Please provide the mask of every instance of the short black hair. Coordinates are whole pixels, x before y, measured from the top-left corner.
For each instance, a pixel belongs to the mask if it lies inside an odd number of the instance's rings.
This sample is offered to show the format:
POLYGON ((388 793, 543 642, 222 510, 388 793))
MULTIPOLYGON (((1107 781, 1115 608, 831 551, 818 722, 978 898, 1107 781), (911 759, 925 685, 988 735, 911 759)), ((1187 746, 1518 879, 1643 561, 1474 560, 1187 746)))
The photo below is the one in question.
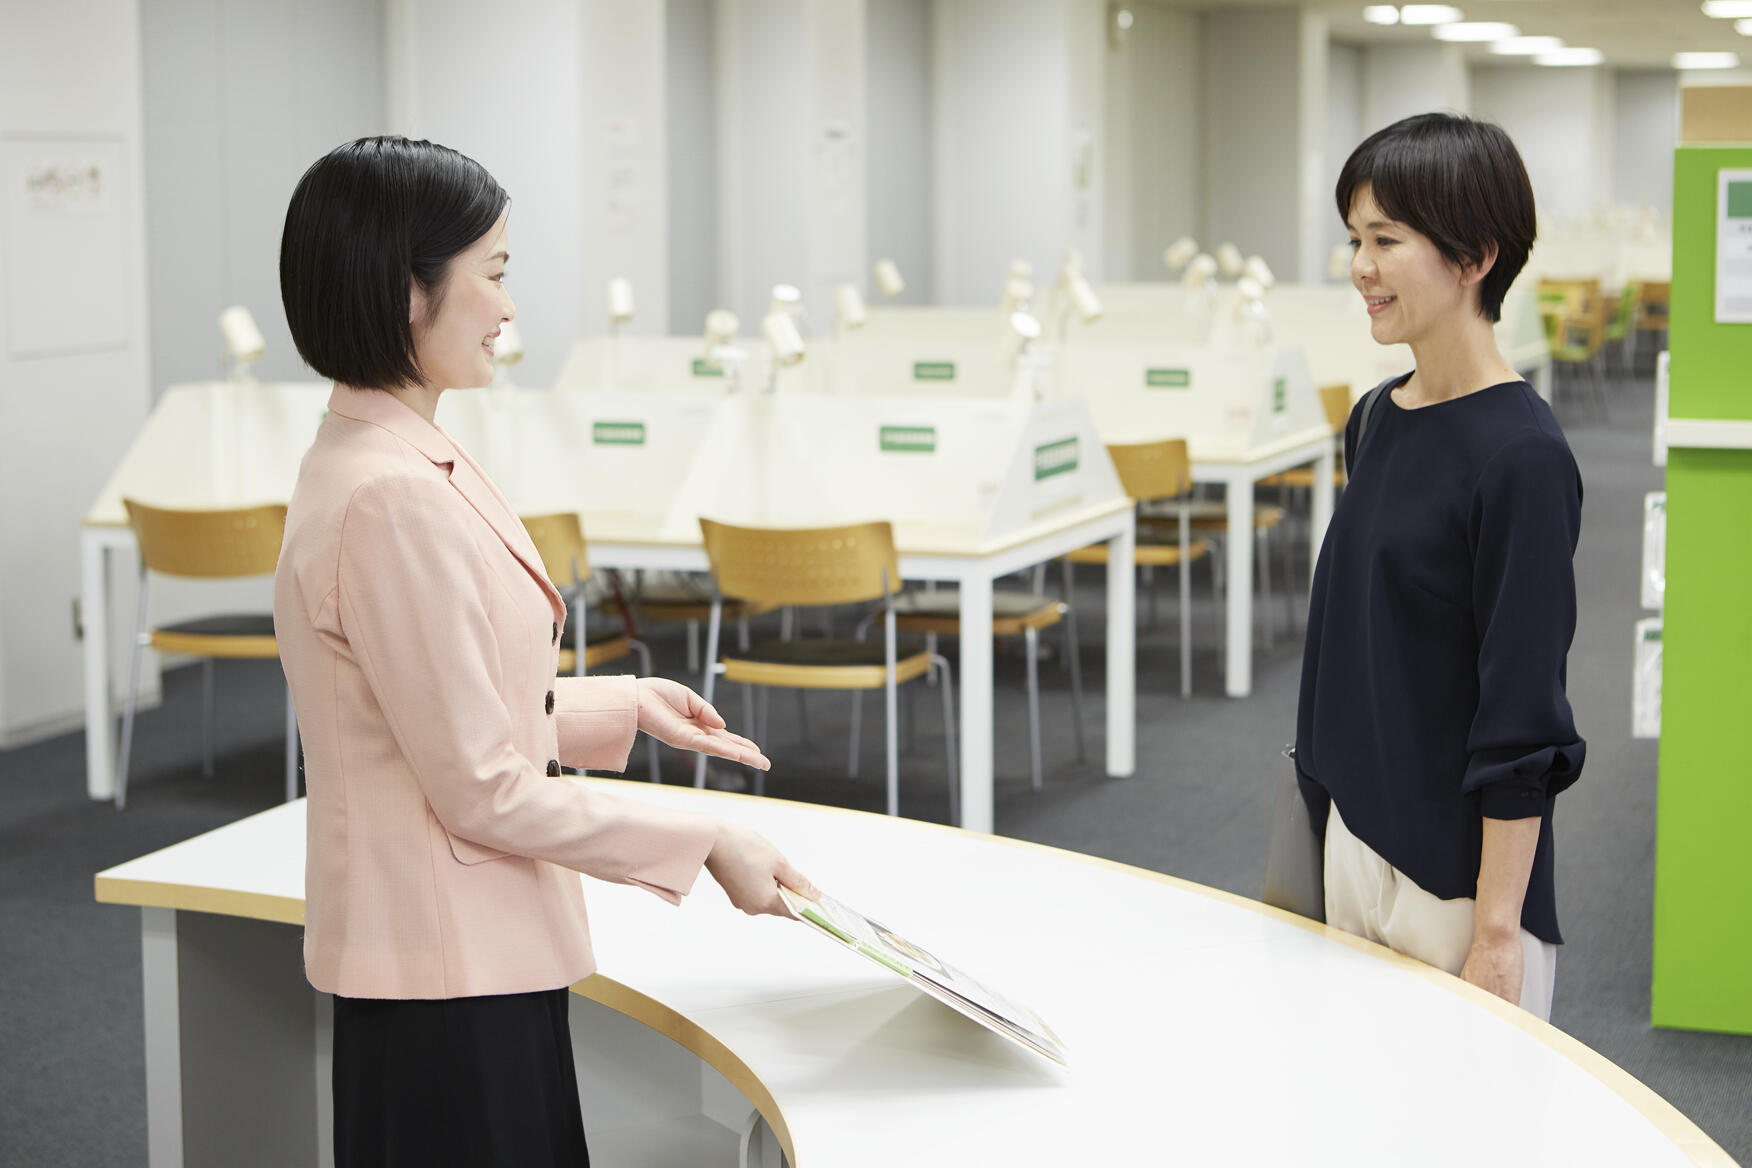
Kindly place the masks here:
POLYGON ((449 262, 490 230, 510 201, 506 193, 481 164, 448 147, 398 136, 360 138, 336 148, 309 167, 295 188, 287 212, 280 250, 280 280, 283 305, 298 354, 320 376, 359 388, 388 389, 421 383, 409 317, 412 281, 417 281, 435 308, 442 298, 449 262))
POLYGON ((1375 202, 1387 216, 1427 236, 1444 258, 1455 265, 1482 265, 1493 243, 1497 259, 1480 284, 1480 312, 1493 323, 1500 320, 1502 300, 1531 253, 1537 230, 1534 195, 1523 161, 1508 134, 1495 124, 1449 113, 1426 113, 1402 119, 1368 137, 1346 160, 1334 191, 1341 220, 1347 221, 1358 188, 1369 185, 1375 202))

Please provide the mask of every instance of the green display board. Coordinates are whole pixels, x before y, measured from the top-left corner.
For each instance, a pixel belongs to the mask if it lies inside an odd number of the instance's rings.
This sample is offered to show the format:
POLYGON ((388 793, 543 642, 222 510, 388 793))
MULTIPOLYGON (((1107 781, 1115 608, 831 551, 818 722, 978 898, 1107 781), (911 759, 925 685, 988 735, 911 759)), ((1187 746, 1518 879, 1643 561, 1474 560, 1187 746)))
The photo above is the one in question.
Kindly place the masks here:
MULTIPOLYGON (((1659 1026, 1752 1034, 1752 746, 1746 730, 1752 699, 1752 450, 1672 448, 1669 452, 1662 711, 1657 822, 1651 1022, 1659 1026)), ((1717 172, 1752 167, 1752 148, 1680 147, 1675 159, 1673 265, 1670 311, 1670 417, 1752 421, 1752 325, 1714 323, 1717 172)))

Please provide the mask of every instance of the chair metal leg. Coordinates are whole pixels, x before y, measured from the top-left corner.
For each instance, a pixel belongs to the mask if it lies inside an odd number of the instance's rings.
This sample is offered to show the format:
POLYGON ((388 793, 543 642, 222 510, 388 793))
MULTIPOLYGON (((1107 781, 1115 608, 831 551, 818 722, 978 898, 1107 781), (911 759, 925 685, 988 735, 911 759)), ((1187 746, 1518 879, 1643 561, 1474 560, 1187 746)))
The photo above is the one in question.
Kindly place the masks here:
POLYGON ((1261 623, 1263 627, 1264 648, 1269 652, 1273 650, 1275 639, 1274 632, 1275 622, 1272 611, 1268 530, 1264 528, 1258 528, 1257 534, 1259 573, 1261 593, 1261 623))
POLYGON ((687 671, 690 675, 697 672, 700 668, 699 657, 699 621, 689 620, 686 624, 686 665, 687 671))
MULTIPOLYGON (((648 781, 655 783, 661 782, 659 753, 657 739, 646 733, 648 781)), ((640 640, 631 640, 630 645, 640 662, 641 676, 651 676, 653 671, 651 654, 648 646, 640 640)))
POLYGON ((949 795, 950 823, 957 826, 961 824, 959 781, 957 762, 956 727, 952 677, 947 659, 939 655, 932 658, 936 667, 941 670, 943 710, 949 795))
POLYGON ((1086 761, 1086 750, 1081 669, 1080 664, 1080 640, 1077 629, 1075 610, 1067 604, 1064 619, 1064 649, 1069 665, 1071 679, 1076 755, 1078 762, 1086 761))
POLYGON ((1038 674, 1038 633, 1036 629, 1029 627, 1024 630, 1026 649, 1026 669, 1030 746, 1031 783, 1034 790, 1039 791, 1043 788, 1040 739, 1040 712, 1038 674))
MULTIPOLYGON (((707 705, 712 703, 717 671, 718 644, 722 621, 721 604, 714 601, 708 624, 707 648, 702 681, 702 696, 707 705)), ((695 763, 694 785, 698 788, 704 788, 707 766, 707 755, 698 752, 695 763)))
MULTIPOLYGON (((738 687, 741 693, 741 700, 743 716, 742 730, 746 734, 751 736, 756 734, 755 701, 754 688, 744 681, 738 687)), ((755 771, 758 787, 758 776, 761 772, 755 771)), ((756 794, 762 793, 757 789, 756 794)))
POLYGON ((890 607, 885 615, 885 736, 887 771, 887 814, 898 817, 898 700, 896 672, 897 655, 896 628, 893 611, 890 607))
POLYGON ((795 690, 795 696, 801 743, 804 749, 812 751, 812 740, 806 698, 806 691, 801 688, 795 690))
POLYGON ((858 775, 863 698, 864 690, 851 690, 851 711, 847 773, 847 779, 856 779, 858 775))
POLYGON ((205 658, 202 663, 202 773, 204 778, 212 778, 214 771, 214 677, 215 663, 213 658, 205 658))
POLYGON ((140 658, 146 651, 146 566, 143 562, 140 566, 140 590, 134 606, 134 652, 128 667, 128 699, 122 710, 122 736, 116 755, 116 811, 128 806, 128 757, 134 750, 134 712, 140 698, 140 658))
POLYGON ((1178 537, 1180 553, 1178 566, 1179 574, 1179 625, 1181 692, 1182 699, 1190 697, 1191 689, 1190 544, 1189 515, 1183 505, 1180 509, 1178 537))
POLYGON ((289 682, 288 682, 286 700, 286 747, 285 802, 292 802, 298 797, 299 781, 300 735, 289 682))

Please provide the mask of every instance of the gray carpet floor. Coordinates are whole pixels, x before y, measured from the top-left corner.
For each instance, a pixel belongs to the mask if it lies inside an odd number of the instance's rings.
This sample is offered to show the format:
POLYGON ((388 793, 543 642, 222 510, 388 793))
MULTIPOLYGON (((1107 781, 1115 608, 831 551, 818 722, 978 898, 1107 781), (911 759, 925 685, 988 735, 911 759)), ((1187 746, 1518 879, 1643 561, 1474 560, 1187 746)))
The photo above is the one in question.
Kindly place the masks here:
MULTIPOLYGON (((167 673, 164 704, 140 717, 129 808, 122 814, 83 797, 83 737, 69 735, 0 753, 0 1163, 11 1167, 139 1165, 146 1159, 137 912, 92 902, 92 873, 272 805, 281 797, 281 692, 276 663, 222 664, 217 776, 200 777, 198 670, 167 673)), ((1613 384, 1610 423, 1567 403, 1560 411, 1587 482, 1583 532, 1576 562, 1581 619, 1570 661, 1570 695, 1590 751, 1585 778, 1560 801, 1558 893, 1564 933, 1553 1022, 1654 1088, 1741 1161, 1752 1165, 1752 1037, 1655 1030, 1648 1024, 1656 761, 1655 743, 1629 738, 1631 628, 1638 616, 1641 499, 1661 478, 1649 462, 1650 383, 1643 377, 1613 384)), ((1172 582, 1165 579, 1161 624, 1139 628, 1137 775, 1114 781, 1102 774, 1102 588, 1098 570, 1083 569, 1074 598, 1085 630, 1088 762, 1074 760, 1067 676, 1058 658, 1043 666, 1046 790, 1029 788, 1020 646, 1001 646, 997 661, 997 826, 1000 833, 1108 857, 1251 896, 1259 892, 1280 745, 1292 735, 1302 627, 1279 597, 1276 647, 1256 653, 1254 695, 1242 701, 1222 697, 1218 618, 1202 565, 1194 576, 1194 697, 1180 699, 1172 582)), ((869 703, 862 780, 843 778, 847 701, 810 696, 810 739, 802 740, 793 703, 781 695, 771 708, 769 794, 880 811, 883 799, 879 702, 869 703)), ((947 816, 939 709, 931 696, 919 701, 903 769, 902 813, 940 821, 947 816)), ((680 677, 685 657, 677 631, 645 630, 661 671, 680 677)), ((665 778, 686 782, 689 760, 665 751, 665 778)), ((733 694, 723 707, 734 722, 741 706, 733 694)))

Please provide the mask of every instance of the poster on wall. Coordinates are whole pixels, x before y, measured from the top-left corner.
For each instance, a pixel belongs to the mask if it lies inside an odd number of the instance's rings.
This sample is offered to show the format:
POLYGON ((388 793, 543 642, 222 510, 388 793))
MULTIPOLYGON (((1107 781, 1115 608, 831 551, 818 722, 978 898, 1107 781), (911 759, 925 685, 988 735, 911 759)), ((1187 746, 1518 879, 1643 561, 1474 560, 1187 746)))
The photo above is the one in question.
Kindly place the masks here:
POLYGON ((0 174, 4 180, 5 300, 4 327, 8 352, 14 358, 40 357, 123 347, 129 342, 129 268, 124 211, 121 139, 103 137, 64 139, 10 137, 0 140, 0 174))

